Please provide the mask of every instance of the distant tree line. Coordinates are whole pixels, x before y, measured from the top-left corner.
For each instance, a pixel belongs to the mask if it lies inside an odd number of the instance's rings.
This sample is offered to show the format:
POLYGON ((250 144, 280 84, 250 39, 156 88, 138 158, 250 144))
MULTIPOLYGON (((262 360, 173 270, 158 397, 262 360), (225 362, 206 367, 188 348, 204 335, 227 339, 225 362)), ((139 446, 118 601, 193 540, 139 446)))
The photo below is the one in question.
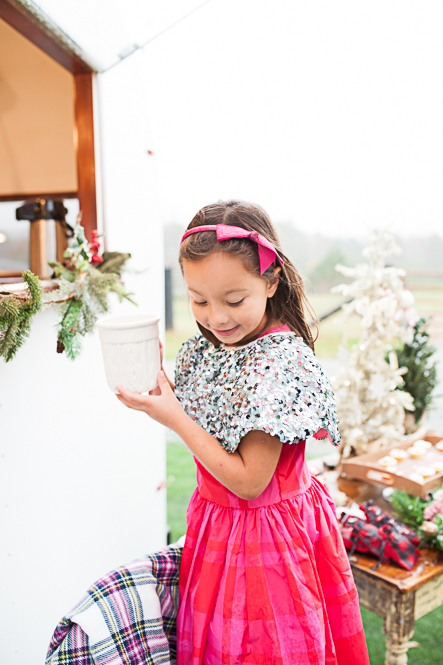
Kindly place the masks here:
MULTIPOLYGON (((363 261, 361 252, 365 244, 365 239, 360 240, 350 237, 338 238, 320 234, 310 234, 299 230, 290 222, 281 222, 275 224, 285 252, 298 268, 306 280, 309 290, 317 292, 329 291, 331 287, 344 281, 342 277, 335 270, 335 264, 354 265, 363 261)), ((422 238, 397 236, 397 241, 404 252, 395 259, 395 265, 410 269, 441 270, 443 266, 443 238, 435 234, 422 238)), ((183 293, 185 289, 178 264, 178 251, 185 224, 169 223, 164 227, 165 251, 165 265, 172 268, 173 289, 175 293, 183 293)))

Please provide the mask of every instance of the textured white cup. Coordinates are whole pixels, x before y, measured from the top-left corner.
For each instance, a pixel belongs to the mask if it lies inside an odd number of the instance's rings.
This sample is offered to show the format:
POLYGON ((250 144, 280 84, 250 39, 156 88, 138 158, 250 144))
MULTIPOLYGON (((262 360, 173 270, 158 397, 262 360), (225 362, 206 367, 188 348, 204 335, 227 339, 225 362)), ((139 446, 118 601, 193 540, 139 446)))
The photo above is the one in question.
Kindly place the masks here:
POLYGON ((95 324, 99 331, 106 376, 109 387, 115 393, 115 387, 119 385, 134 392, 145 392, 157 388, 157 374, 161 368, 159 344, 159 331, 158 327, 159 317, 147 314, 105 318, 98 320, 95 324))

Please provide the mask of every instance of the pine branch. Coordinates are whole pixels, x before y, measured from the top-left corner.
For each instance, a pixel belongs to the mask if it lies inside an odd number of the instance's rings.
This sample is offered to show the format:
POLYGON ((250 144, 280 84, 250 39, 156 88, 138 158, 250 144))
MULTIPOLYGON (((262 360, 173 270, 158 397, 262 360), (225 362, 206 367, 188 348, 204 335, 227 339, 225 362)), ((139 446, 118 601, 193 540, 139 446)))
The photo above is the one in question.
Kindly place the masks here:
POLYGON ((426 502, 419 497, 414 496, 402 491, 395 490, 391 497, 391 503, 399 518, 401 520, 413 528, 418 529, 421 525, 423 521, 423 516, 426 505, 426 502))
POLYGON ((0 338, 0 355, 4 357, 6 362, 9 362, 14 356, 18 349, 24 341, 20 335, 19 317, 16 318, 7 328, 0 338))
POLYGON ((118 295, 120 302, 124 299, 125 299, 132 303, 133 305, 138 306, 138 303, 131 298, 131 296, 135 294, 131 293, 128 293, 120 282, 116 282, 111 289, 114 292, 118 295))
POLYGON ((4 297, 0 301, 0 329, 6 327, 14 321, 18 317, 20 308, 20 303, 13 295, 4 297))
POLYGON ((433 502, 432 498, 428 501, 401 491, 395 490, 391 497, 391 503, 399 519, 415 530, 421 539, 421 546, 428 546, 443 551, 443 520, 437 516, 434 521, 438 527, 438 531, 436 535, 430 536, 421 529, 424 521, 424 512, 427 506, 433 502))
POLYGON ((8 362, 13 359, 18 350, 24 343, 28 337, 30 332, 32 317, 40 310, 42 303, 42 291, 40 280, 29 270, 23 273, 23 280, 28 284, 28 293, 24 300, 19 299, 12 295, 0 299, 0 355, 8 362))
POLYGON ((422 316, 417 322, 414 331, 414 336, 411 344, 406 344, 397 352, 398 362, 400 367, 406 367, 408 371, 403 377, 404 382, 400 389, 411 394, 413 398, 415 409, 414 416, 416 422, 419 422, 424 412, 430 405, 432 401, 432 393, 437 383, 436 366, 435 362, 430 362, 432 357, 437 350, 429 344, 429 333, 425 330, 429 320, 422 316))
POLYGON ((75 333, 63 329, 59 331, 57 341, 57 350, 59 353, 66 352, 67 357, 71 360, 75 360, 76 357, 80 354, 81 350, 81 342, 79 336, 75 333))
POLYGON ((127 253, 111 252, 104 252, 102 256, 103 262, 98 266, 98 270, 103 273, 109 272, 117 274, 120 279, 122 271, 127 260, 131 259, 131 254, 127 253))
POLYGON ((33 314, 37 313, 41 307, 42 301, 43 292, 39 278, 33 274, 29 269, 22 274, 23 280, 27 283, 29 291, 29 295, 28 299, 24 302, 23 308, 33 314))
POLYGON ((80 353, 81 345, 78 336, 78 322, 83 305, 82 300, 72 299, 67 305, 61 322, 57 338, 57 351, 60 353, 66 351, 68 357, 73 360, 80 353))

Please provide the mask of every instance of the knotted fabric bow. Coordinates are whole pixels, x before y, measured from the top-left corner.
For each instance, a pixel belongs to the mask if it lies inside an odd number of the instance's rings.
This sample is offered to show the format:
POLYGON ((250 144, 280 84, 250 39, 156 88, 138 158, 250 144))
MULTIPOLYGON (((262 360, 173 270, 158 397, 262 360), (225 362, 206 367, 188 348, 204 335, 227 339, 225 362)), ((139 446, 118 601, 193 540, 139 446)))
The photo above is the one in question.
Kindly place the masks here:
POLYGON ((181 242, 182 242, 190 235, 198 232, 209 231, 216 231, 216 236, 218 241, 222 241, 236 238, 245 239, 249 239, 257 243, 260 263, 260 274, 262 275, 277 258, 283 267, 284 262, 278 254, 272 244, 262 235, 255 231, 248 231, 240 227, 230 225, 218 224, 216 225, 206 225, 195 227, 187 231, 183 236, 181 242))

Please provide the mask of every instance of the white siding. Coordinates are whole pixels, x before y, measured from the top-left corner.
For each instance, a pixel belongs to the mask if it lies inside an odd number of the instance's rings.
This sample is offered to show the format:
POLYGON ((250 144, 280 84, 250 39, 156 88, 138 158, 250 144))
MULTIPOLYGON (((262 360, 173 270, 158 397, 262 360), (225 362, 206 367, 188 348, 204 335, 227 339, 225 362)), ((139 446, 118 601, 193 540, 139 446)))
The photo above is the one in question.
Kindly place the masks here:
MULTIPOLYGON (((166 476, 164 428, 143 414, 125 409, 108 388, 105 380, 98 335, 86 338, 81 358, 73 362, 56 353, 56 317, 51 311, 37 315, 30 338, 12 363, 0 362, 0 494, 1 535, 0 562, 2 594, 0 660, 5 665, 43 663, 49 640, 58 620, 76 603, 88 586, 107 571, 142 554, 163 547, 166 535, 166 493, 155 489, 166 476)), ((146 153, 146 119, 140 98, 138 58, 137 54, 98 79, 100 137, 102 162, 99 166, 108 249, 132 252, 132 269, 140 272, 126 276, 126 284, 141 307, 114 304, 114 313, 148 311, 163 314, 164 274, 162 232, 155 200, 153 165, 146 153)))

